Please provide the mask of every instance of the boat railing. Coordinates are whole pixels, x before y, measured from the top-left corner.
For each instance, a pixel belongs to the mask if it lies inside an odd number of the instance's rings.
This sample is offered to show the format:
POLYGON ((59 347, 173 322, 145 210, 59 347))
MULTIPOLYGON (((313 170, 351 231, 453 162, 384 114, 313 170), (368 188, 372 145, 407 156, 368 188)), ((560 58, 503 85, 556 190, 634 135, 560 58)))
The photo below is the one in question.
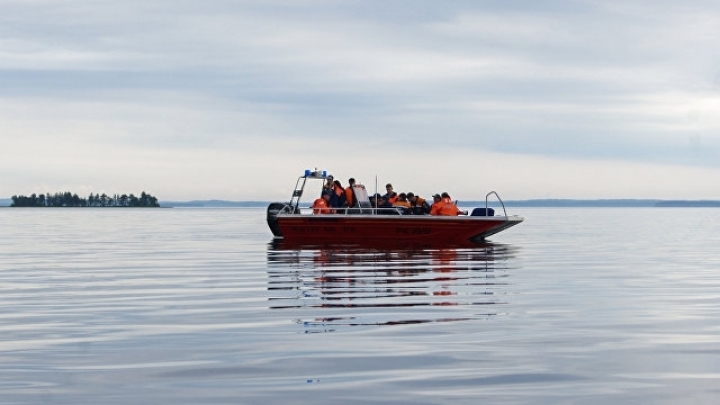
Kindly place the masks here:
MULTIPOLYGON (((341 207, 343 208, 330 208, 331 212, 325 215, 408 215, 413 213, 402 207, 380 208, 341 207)), ((278 212, 278 214, 300 214, 303 212, 313 212, 313 208, 311 206, 305 207, 296 207, 290 204, 285 204, 278 212)), ((508 217, 504 203, 496 191, 491 191, 486 196, 485 210, 488 211, 489 207, 489 197, 494 194, 503 208, 504 217, 508 217)))
POLYGON ((400 215, 404 214, 402 209, 398 207, 386 208, 371 208, 349 207, 342 208, 334 208, 336 214, 349 215, 400 215))
MULTIPOLYGON (((394 207, 390 208, 371 208, 373 216, 374 215, 404 215, 406 214, 402 208, 398 207, 394 207)), ((369 210, 366 207, 365 211, 369 210)))
POLYGON ((278 214, 291 214, 295 213, 296 209, 295 208, 292 204, 285 204, 278 212, 278 214))
MULTIPOLYGON (((330 208, 331 212, 323 215, 407 215, 410 214, 401 207, 383 208, 370 208, 348 207, 344 207, 340 208, 330 208)), ((285 205, 279 212, 281 214, 287 214, 300 213, 301 210, 307 212, 313 212, 313 207, 303 207, 296 212, 293 206, 289 205, 285 205)))
POLYGON ((488 200, 490 195, 495 195, 498 200, 501 204, 503 209, 504 215, 506 218, 508 217, 504 203, 496 191, 490 191, 490 192, 486 194, 486 200, 485 198, 486 203, 485 208, 487 213, 488 207, 488 200))

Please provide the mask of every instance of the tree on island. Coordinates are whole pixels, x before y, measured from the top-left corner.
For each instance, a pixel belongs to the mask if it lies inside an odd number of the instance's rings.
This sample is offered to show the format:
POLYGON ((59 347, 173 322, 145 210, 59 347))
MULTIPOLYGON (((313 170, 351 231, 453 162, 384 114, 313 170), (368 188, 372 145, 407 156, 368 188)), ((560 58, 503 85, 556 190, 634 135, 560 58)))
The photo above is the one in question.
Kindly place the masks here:
POLYGON ((20 195, 11 197, 12 202, 10 207, 160 207, 157 198, 143 191, 139 198, 131 194, 128 195, 124 194, 120 195, 116 194, 112 197, 105 194, 91 194, 86 198, 81 198, 76 194, 68 192, 57 192, 51 195, 50 193, 37 195, 34 193, 29 196, 20 195))

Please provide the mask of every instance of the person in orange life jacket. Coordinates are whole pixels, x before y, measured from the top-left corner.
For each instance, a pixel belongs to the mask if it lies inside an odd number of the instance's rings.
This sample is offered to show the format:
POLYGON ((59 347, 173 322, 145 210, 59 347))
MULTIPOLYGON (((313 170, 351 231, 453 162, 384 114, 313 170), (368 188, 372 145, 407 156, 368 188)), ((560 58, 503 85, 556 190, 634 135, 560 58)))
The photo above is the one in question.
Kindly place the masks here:
POLYGON ((402 213, 403 214, 410 214, 411 205, 410 203, 407 199, 407 195, 404 193, 400 193, 397 200, 392 205, 393 207, 400 208, 402 213))
POLYGON ((326 192, 323 192, 320 198, 315 200, 312 206, 314 214, 327 214, 331 213, 331 209, 329 208, 330 194, 326 192))
POLYGON ((411 213, 417 215, 422 215, 430 213, 431 208, 425 199, 415 195, 411 192, 407 192, 407 198, 411 206, 411 213))
POLYGON ((452 200, 447 192, 443 192, 441 196, 441 204, 438 215, 445 216, 455 216, 463 214, 463 211, 460 210, 452 200))
POLYGON ((440 194, 434 194, 433 197, 433 203, 431 206, 430 215, 439 215, 441 206, 443 205, 442 198, 440 194))
POLYGON ((392 184, 388 183, 387 185, 386 183, 386 194, 382 197, 391 204, 393 204, 397 201, 398 197, 397 193, 393 191, 393 187, 392 184))
POLYGON ((338 180, 334 180, 332 186, 330 194, 330 199, 329 203, 331 207, 335 208, 339 208, 345 206, 345 191, 341 184, 338 180))
POLYGON ((407 195, 404 193, 400 193, 397 199, 392 205, 396 207, 401 207, 410 208, 411 206, 410 202, 407 199, 407 195))
POLYGON ((355 179, 351 177, 348 181, 349 186, 345 189, 345 195, 346 205, 349 207, 356 207, 357 205, 353 189, 352 188, 354 184, 355 186, 355 179))

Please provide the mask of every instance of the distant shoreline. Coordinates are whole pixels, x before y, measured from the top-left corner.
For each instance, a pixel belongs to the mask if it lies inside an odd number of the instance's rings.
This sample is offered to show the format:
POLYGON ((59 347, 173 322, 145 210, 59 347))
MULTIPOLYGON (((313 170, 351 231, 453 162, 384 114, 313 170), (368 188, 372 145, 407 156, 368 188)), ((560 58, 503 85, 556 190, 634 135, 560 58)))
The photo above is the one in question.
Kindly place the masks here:
MULTIPOLYGON (((512 200, 504 201, 506 207, 619 207, 690 207, 720 207, 720 200, 669 200, 647 199, 603 199, 587 200, 565 199, 530 199, 528 200, 512 200)), ((161 207, 266 207, 272 201, 238 201, 216 200, 195 200, 191 201, 174 201, 160 202, 161 207)), ((466 201, 460 200, 459 205, 464 206, 484 206, 486 201, 466 201)), ((495 200, 491 200, 488 205, 495 206, 501 205, 495 200)))
MULTIPOLYGON (((574 199, 529 199, 527 200, 510 200, 504 201, 506 207, 519 208, 526 207, 543 208, 589 208, 593 207, 620 208, 642 207, 651 208, 676 208, 681 207, 720 208, 720 200, 671 200, 649 199, 592 199, 588 200, 574 199)), ((204 208, 240 208, 267 207, 272 201, 234 201, 214 199, 210 200, 170 201, 159 201, 160 207, 167 208, 204 208)), ((459 206, 485 206, 485 201, 459 200, 459 206)), ((9 207, 12 202, 10 199, 0 199, 0 208, 9 207)), ((490 200, 489 205, 495 207, 500 205, 497 200, 490 200)))
POLYGON ((533 200, 514 200, 505 202, 505 206, 520 207, 616 207, 620 208, 641 207, 655 207, 659 208, 676 207, 720 207, 720 200, 668 200, 646 199, 608 199, 586 200, 560 199, 535 199, 533 200))

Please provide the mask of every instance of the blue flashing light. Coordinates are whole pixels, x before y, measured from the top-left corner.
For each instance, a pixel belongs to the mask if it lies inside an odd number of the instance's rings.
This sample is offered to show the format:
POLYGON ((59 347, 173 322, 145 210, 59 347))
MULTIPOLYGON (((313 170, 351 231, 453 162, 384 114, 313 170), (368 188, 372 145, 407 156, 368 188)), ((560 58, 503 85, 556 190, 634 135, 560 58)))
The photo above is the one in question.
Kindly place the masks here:
POLYGON ((304 173, 304 176, 307 177, 311 176, 311 171, 308 169, 306 169, 304 173))

